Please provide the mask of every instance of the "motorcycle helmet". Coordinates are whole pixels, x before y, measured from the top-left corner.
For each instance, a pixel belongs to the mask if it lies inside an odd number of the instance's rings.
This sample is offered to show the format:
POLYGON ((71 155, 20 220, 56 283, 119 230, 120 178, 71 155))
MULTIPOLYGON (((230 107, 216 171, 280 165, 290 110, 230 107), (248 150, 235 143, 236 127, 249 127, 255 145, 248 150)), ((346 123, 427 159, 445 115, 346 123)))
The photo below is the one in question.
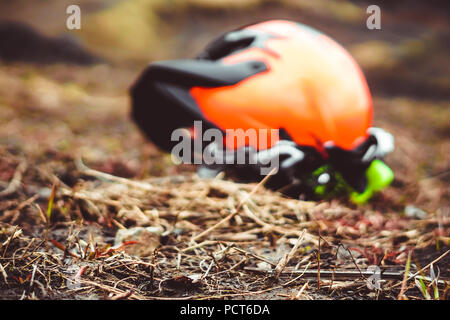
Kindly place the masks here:
MULTIPOLYGON (((340 191, 347 192, 354 203, 364 203, 376 192, 389 185, 393 179, 392 170, 381 161, 394 147, 394 137, 382 129, 372 127, 373 108, 371 95, 365 78, 359 66, 348 52, 331 38, 312 28, 296 22, 283 20, 273 20, 242 27, 224 34, 210 44, 194 59, 170 60, 153 62, 142 73, 131 89, 133 119, 150 140, 163 149, 170 152, 177 144, 172 135, 175 129, 192 128, 195 121, 200 121, 204 128, 214 128, 224 133, 223 144, 214 149, 213 156, 224 158, 243 149, 255 160, 251 165, 231 163, 224 165, 200 165, 204 172, 217 172, 229 169, 250 180, 258 180, 257 168, 261 167, 262 159, 277 157, 280 161, 279 170, 269 180, 267 186, 277 190, 289 190, 287 194, 297 196, 301 193, 311 197, 322 197, 340 191), (269 139, 236 139, 236 135, 228 135, 229 130, 240 130, 244 134, 249 130, 276 130, 277 134, 269 134, 269 139)), ((194 140, 202 138, 192 129, 189 137, 194 140)), ((202 140, 201 150, 208 147, 202 140)))

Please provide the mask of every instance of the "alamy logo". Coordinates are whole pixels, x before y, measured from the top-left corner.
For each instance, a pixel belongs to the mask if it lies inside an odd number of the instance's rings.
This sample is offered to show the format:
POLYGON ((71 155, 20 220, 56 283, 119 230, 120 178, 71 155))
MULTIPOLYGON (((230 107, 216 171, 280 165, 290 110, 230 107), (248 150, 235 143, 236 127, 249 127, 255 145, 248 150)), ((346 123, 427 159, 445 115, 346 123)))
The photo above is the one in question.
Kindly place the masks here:
POLYGON ((177 129, 172 132, 171 141, 179 142, 172 148, 171 157, 174 163, 214 165, 227 165, 231 164, 242 165, 256 165, 260 170, 261 175, 276 174, 280 166, 280 155, 283 155, 283 160, 280 167, 290 167, 302 160, 304 156, 303 152, 296 148, 296 144, 292 141, 283 140, 279 141, 279 129, 226 129, 224 132, 216 128, 209 128, 203 131, 202 121, 195 121, 193 130, 195 138, 193 140, 190 132, 186 129, 177 129), (258 149, 254 147, 258 145, 258 149))
POLYGON ((381 278, 381 270, 378 266, 374 265, 370 265, 367 269, 367 272, 371 273, 367 280, 367 287, 372 290, 380 290, 381 288, 380 282, 381 278))
POLYGON ((381 10, 379 6, 377 5, 371 5, 367 7, 366 13, 370 14, 366 21, 366 25, 369 30, 380 29, 381 29, 381 10))
POLYGON ((66 26, 69 30, 80 29, 81 29, 81 10, 79 6, 77 5, 69 5, 66 9, 66 13, 70 15, 66 18, 66 26))

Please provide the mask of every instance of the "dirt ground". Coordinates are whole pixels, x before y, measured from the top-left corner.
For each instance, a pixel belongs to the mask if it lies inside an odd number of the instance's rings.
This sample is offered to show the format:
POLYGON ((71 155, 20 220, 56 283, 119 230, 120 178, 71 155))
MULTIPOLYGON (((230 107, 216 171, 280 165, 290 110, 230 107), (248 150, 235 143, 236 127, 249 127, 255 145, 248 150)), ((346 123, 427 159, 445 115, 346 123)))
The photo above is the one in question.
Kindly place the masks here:
MULTIPOLYGON (((363 68, 374 96, 374 124, 394 134, 397 150, 385 160, 395 173, 394 184, 365 205, 355 206, 342 199, 314 202, 291 199, 265 189, 262 184, 237 184, 225 177, 209 180, 198 179, 193 166, 177 166, 143 137, 131 120, 128 89, 147 62, 135 55, 127 58, 125 49, 120 53, 100 50, 85 40, 87 49, 104 58, 104 62, 85 66, 67 63, 38 64, 19 62, 0 62, 0 299, 425 299, 447 299, 450 277, 450 209, 449 185, 450 121, 449 22, 435 6, 412 5, 408 12, 394 6, 383 9, 383 30, 373 33, 360 26, 360 10, 365 1, 344 1, 330 12, 321 7, 304 7, 296 2, 257 1, 247 7, 207 6, 201 1, 188 1, 176 11, 163 6, 152 12, 168 43, 152 52, 148 59, 190 56, 216 34, 248 22, 249 12, 257 19, 289 18, 311 25, 332 36, 349 49, 363 68), (379 290, 369 289, 367 283, 373 276, 369 267, 376 265, 382 271, 379 290)), ((48 10, 28 8, 9 15, 16 21, 30 21, 27 11, 35 13, 34 19, 46 19, 48 10)), ((114 12, 114 6, 104 8, 99 2, 88 7, 91 21, 97 21, 99 15, 114 12)), ((58 33, 58 25, 32 23, 36 29, 50 37, 58 33)), ((79 37, 92 37, 92 31, 87 28, 79 37)), ((0 2, 0 8, 10 8, 11 3, 0 2)))

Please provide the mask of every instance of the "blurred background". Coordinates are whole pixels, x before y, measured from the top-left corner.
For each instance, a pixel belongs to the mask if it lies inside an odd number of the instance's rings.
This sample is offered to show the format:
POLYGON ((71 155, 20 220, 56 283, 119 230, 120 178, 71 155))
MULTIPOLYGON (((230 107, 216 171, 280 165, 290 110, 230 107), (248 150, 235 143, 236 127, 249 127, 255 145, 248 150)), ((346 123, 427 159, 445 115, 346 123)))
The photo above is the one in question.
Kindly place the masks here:
POLYGON ((177 174, 194 168, 173 166, 168 155, 162 154, 143 138, 129 118, 130 107, 128 89, 145 66, 154 59, 191 58, 216 36, 243 25, 268 19, 290 19, 312 26, 333 38, 347 48, 362 67, 374 96, 375 124, 393 133, 396 139, 396 150, 387 160, 396 174, 395 183, 372 205, 381 210, 402 210, 406 204, 415 204, 429 210, 448 209, 449 200, 450 108, 450 53, 449 2, 444 0, 425 1, 407 0, 387 1, 269 0, 44 0, 0 0, 0 188, 6 186, 13 177, 19 162, 27 163, 23 183, 30 192, 43 186, 51 186, 52 176, 56 176, 69 186, 74 186, 80 177, 74 167, 74 159, 81 157, 91 167, 120 176, 140 178, 177 174), (66 7, 75 3, 81 7, 81 30, 66 29, 66 7), (381 30, 369 30, 366 26, 366 9, 371 3, 381 7, 381 30))

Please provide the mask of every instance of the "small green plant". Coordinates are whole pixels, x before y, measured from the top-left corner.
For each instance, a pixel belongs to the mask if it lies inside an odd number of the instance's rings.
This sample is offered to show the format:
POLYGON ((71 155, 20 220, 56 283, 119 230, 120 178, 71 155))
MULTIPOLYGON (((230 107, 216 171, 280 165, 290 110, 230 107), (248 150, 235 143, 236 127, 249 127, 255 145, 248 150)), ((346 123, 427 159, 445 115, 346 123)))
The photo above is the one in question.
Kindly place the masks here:
POLYGON ((438 300, 440 299, 439 291, 438 287, 438 283, 440 272, 438 267, 438 273, 436 276, 433 265, 431 265, 430 268, 430 278, 429 276, 430 281, 427 285, 426 282, 426 277, 422 274, 421 277, 416 277, 415 279, 415 283, 418 288, 421 292, 426 300, 431 300, 432 298, 430 293, 430 289, 432 289, 433 299, 438 300))
POLYGON ((47 211, 47 224, 51 223, 50 222, 51 216, 54 200, 56 189, 56 184, 53 184, 52 187, 51 194, 49 198, 48 206, 47 211))

